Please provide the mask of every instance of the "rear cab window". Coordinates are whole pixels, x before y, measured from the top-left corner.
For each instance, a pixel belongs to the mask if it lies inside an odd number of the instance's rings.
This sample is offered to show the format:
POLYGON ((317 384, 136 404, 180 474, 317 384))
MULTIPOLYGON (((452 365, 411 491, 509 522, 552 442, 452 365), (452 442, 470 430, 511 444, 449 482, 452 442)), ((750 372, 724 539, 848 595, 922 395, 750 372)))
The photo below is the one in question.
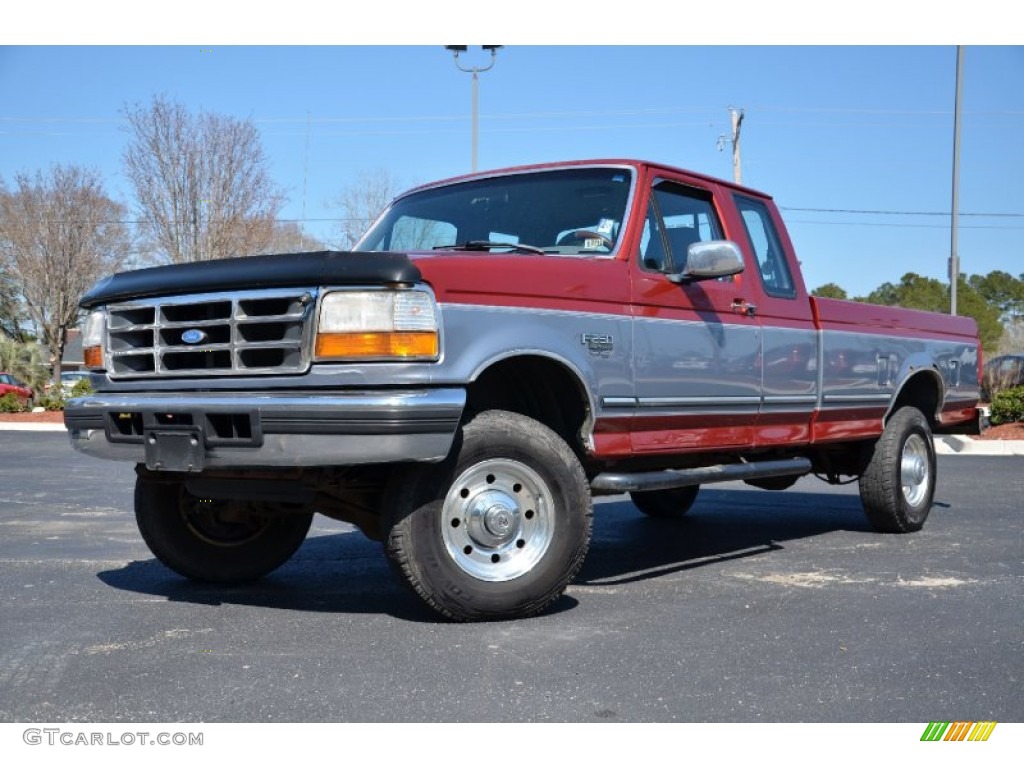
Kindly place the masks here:
POLYGON ((768 208, 763 201, 736 193, 734 199, 746 232, 758 269, 764 292, 769 296, 777 298, 796 299, 797 291, 782 244, 768 208))

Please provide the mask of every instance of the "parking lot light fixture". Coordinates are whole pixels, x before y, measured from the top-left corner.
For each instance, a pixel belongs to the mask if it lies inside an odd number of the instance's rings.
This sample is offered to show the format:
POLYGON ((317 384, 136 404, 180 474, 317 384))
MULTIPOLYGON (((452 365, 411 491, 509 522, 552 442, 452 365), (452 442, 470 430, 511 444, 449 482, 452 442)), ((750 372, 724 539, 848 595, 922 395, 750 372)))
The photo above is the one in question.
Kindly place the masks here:
POLYGON ((443 47, 453 53, 455 65, 460 71, 472 73, 472 144, 471 169, 474 173, 477 169, 478 157, 478 74, 492 68, 495 63, 497 51, 504 46, 496 45, 482 45, 482 49, 490 52, 490 60, 487 66, 480 67, 476 66, 468 67, 463 66, 459 59, 459 54, 467 51, 469 46, 449 45, 443 47))

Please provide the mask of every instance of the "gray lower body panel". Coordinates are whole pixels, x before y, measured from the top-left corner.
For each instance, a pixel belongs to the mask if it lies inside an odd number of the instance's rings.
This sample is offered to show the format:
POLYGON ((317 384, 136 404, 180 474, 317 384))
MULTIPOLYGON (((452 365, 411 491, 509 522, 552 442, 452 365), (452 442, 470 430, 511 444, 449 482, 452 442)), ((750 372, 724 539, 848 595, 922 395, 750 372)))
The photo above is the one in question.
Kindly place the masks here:
POLYGON ((459 387, 415 390, 348 391, 328 393, 227 393, 217 392, 97 394, 69 401, 64 417, 74 449, 97 457, 145 464, 151 469, 194 471, 209 468, 332 466, 413 461, 439 461, 448 455, 465 403, 465 391, 459 387))

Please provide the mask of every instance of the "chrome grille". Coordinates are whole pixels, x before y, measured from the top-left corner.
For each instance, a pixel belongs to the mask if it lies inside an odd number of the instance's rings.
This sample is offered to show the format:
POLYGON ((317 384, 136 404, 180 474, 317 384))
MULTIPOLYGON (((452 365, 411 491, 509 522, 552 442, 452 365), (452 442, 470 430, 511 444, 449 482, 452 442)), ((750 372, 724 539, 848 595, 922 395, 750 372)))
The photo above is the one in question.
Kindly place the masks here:
POLYGON ((107 309, 107 369, 111 378, 156 377, 183 377, 286 374, 306 372, 310 363, 309 352, 316 293, 315 289, 275 290, 170 297, 109 305, 107 309))

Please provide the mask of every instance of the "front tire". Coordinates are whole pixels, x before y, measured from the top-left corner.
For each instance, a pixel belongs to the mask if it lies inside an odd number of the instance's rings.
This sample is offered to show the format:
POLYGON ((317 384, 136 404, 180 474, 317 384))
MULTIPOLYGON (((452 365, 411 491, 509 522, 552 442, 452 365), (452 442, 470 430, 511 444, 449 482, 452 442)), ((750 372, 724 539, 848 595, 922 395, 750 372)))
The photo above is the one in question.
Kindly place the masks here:
POLYGON ((882 435, 874 446, 872 456, 859 481, 860 496, 867 518, 876 531, 888 533, 906 533, 921 530, 931 509, 936 483, 936 460, 932 435, 928 421, 918 409, 908 406, 899 409, 889 420, 882 435))
POLYGON ((385 552, 397 573, 427 605, 446 617, 458 621, 513 619, 537 614, 558 598, 582 565, 591 535, 592 502, 585 473, 568 445, 552 430, 528 417, 504 411, 486 411, 464 426, 451 458, 439 465, 417 465, 396 473, 384 498, 385 552))
POLYGON ((312 512, 283 512, 251 502, 199 499, 189 494, 182 483, 155 481, 139 477, 136 482, 135 495, 136 520, 141 534, 151 552, 167 567, 186 578, 202 582, 237 583, 257 579, 276 569, 290 558, 304 541, 312 520, 312 512))

